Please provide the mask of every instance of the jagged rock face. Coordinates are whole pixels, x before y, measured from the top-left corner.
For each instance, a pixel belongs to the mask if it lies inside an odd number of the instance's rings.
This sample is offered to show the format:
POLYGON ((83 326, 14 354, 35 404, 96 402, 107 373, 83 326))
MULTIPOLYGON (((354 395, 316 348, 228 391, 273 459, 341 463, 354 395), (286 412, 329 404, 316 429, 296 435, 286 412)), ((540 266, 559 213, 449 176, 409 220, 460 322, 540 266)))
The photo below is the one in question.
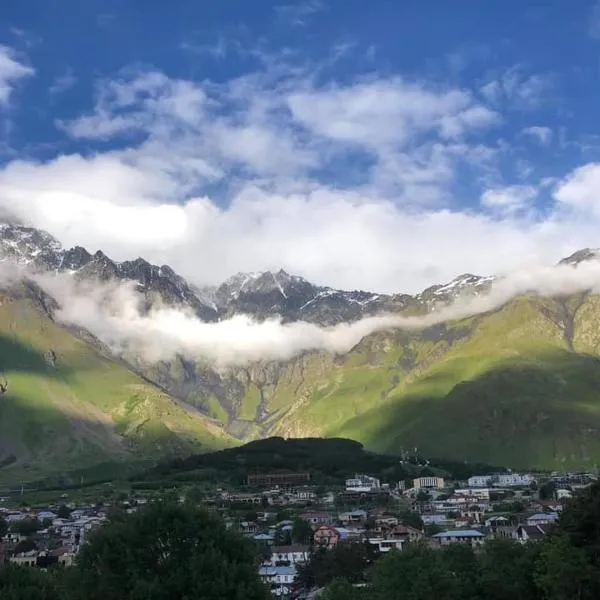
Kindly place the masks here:
POLYGON ((342 322, 354 321, 363 317, 384 312, 396 312, 415 302, 414 298, 406 294, 386 295, 363 291, 343 291, 321 286, 314 285, 301 277, 290 275, 281 269, 278 273, 239 273, 228 280, 217 289, 215 296, 217 302, 227 317, 236 314, 249 314, 262 319, 277 315, 287 322, 301 320, 326 325, 332 325, 342 322))
POLYGON ((215 321, 219 315, 216 307, 204 301, 196 290, 168 266, 153 265, 141 258, 131 261, 117 262, 110 259, 100 250, 93 254, 79 246, 65 250, 50 234, 31 228, 7 224, 0 226, 0 260, 11 260, 45 270, 67 273, 79 280, 98 280, 104 282, 117 280, 136 282, 138 291, 146 298, 146 306, 148 307, 159 301, 169 305, 182 305, 193 310, 203 321, 215 321))
POLYGON ((77 279, 107 281, 119 280, 136 282, 138 291, 146 298, 146 309, 159 300, 169 305, 180 305, 190 309, 203 321, 213 321, 244 313, 261 320, 278 316, 285 322, 302 320, 328 326, 384 312, 396 312, 419 302, 406 294, 386 295, 363 291, 343 291, 315 285, 304 279, 284 272, 241 273, 232 277, 216 288, 199 288, 192 285, 166 265, 161 266, 153 265, 141 258, 131 261, 117 262, 112 260, 100 250, 92 254, 82 247, 63 249, 59 242, 46 233, 32 228, 5 224, 0 227, 0 259, 9 259, 44 270, 68 273, 77 279))

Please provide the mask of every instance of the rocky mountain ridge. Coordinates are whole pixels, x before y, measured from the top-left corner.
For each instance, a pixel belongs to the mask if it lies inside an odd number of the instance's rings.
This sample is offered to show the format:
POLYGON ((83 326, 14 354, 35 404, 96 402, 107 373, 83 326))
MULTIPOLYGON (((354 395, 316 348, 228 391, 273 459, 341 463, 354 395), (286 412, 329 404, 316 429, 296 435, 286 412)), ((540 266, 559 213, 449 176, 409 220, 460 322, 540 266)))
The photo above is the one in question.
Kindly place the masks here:
POLYGON ((397 312, 410 308, 426 310, 437 303, 447 303, 462 294, 479 293, 487 288, 494 278, 471 275, 462 275, 447 283, 433 286, 414 296, 401 293, 391 295, 359 290, 347 291, 316 285, 299 276, 289 274, 283 270, 272 272, 238 273, 218 286, 201 288, 193 285, 167 265, 154 265, 141 258, 120 262, 112 260, 100 250, 92 253, 80 245, 66 250, 52 235, 37 229, 4 223, 0 225, 0 260, 10 260, 44 270, 65 273, 82 280, 91 279, 103 281, 133 281, 149 305, 158 299, 169 305, 180 305, 190 309, 203 321, 212 322, 238 314, 248 314, 260 320, 276 316, 287 322, 300 320, 325 325, 354 321, 366 316, 382 313, 397 312))

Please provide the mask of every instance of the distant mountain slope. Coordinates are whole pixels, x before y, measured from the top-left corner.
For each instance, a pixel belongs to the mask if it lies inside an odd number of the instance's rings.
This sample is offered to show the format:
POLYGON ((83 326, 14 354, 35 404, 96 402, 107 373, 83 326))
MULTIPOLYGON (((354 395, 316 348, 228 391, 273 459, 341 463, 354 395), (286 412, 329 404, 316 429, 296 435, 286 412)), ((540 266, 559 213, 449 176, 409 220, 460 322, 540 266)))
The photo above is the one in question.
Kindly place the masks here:
POLYGON ((20 285, 15 289, 0 292, 0 368, 9 388, 0 398, 0 478, 4 481, 16 478, 25 480, 95 465, 102 462, 142 460, 224 447, 233 442, 219 427, 190 407, 186 407, 163 392, 52 321, 41 304, 35 286, 20 285))
MULTIPOLYGON (((600 460, 600 297, 588 292, 554 299, 531 296, 515 297, 494 311, 413 331, 389 331, 368 335, 344 357, 311 351, 288 361, 259 362, 219 371, 209 363, 182 356, 151 364, 138 356, 114 357, 84 330, 58 328, 51 320, 53 301, 38 292, 3 302, 0 329, 6 340, 17 339, 18 349, 5 345, 4 357, 23 356, 13 365, 9 393, 0 397, 0 411, 17 411, 18 401, 6 406, 12 394, 26 399, 28 410, 0 423, 0 466, 17 454, 21 465, 43 464, 47 443, 50 457, 58 456, 69 465, 93 460, 99 447, 103 456, 127 457, 187 451, 194 439, 206 440, 204 446, 232 443, 214 424, 219 423, 230 437, 243 441, 272 436, 339 436, 361 441, 368 449, 396 453, 416 447, 425 455, 516 467, 594 467, 600 460), (32 430, 28 424, 39 397, 60 425, 47 426, 40 408, 32 430), (79 435, 80 421, 97 423, 108 418, 108 426, 79 435), (86 420, 67 416, 81 414, 69 402, 72 397, 85 404, 86 420), (84 343, 71 353, 53 348, 84 343), (30 340, 35 322, 45 333, 30 340), (57 343, 44 341, 50 333, 58 337, 57 343), (43 366, 41 372, 18 364, 43 366), (177 405, 173 397, 188 404, 177 405), (61 434, 64 425, 71 433, 61 434)), ((322 325, 354 320, 383 311, 409 315, 429 313, 459 297, 485 294, 496 278, 466 274, 412 296, 340 291, 316 285, 286 272, 237 274, 216 288, 197 289, 166 266, 157 267, 141 259, 116 264, 99 251, 92 255, 82 248, 65 250, 45 232, 6 224, 0 231, 0 257, 68 273, 74 277, 134 281, 150 307, 156 301, 184 307, 208 322, 243 313, 258 319, 279 316, 285 321, 305 320, 322 325)), ((600 250, 582 249, 560 262, 566 266, 600 259, 600 250)))
POLYGON ((547 468, 595 466, 600 460, 600 297, 582 295, 564 300, 517 298, 494 312, 426 329, 416 334, 382 333, 368 337, 344 359, 327 361, 325 356, 308 356, 285 368, 269 389, 267 406, 272 407, 271 434, 340 436, 358 440, 373 450, 398 453, 403 449, 418 447, 423 454, 527 468, 535 466, 547 468))

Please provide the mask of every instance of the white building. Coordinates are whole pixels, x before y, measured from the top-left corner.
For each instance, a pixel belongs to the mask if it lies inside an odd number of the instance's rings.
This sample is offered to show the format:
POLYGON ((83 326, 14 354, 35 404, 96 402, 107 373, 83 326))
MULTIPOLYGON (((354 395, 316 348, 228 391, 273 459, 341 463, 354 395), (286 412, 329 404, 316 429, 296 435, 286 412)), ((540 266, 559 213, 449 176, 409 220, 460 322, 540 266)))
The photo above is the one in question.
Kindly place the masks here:
POLYGON ((272 565, 283 562, 291 564, 303 564, 309 561, 310 554, 310 550, 309 546, 299 545, 293 545, 289 546, 273 546, 271 550, 272 554, 269 563, 272 565))
POLYGON ((348 479, 346 481, 346 490, 353 492, 368 492, 380 489, 381 485, 380 480, 374 477, 362 474, 356 474, 354 478, 348 479))
POLYGON ((515 486, 527 486, 534 482, 534 479, 531 475, 527 474, 522 475, 517 473, 511 473, 507 474, 498 474, 496 479, 495 477, 494 485, 510 487, 515 486))
POLYGON ((480 487, 476 489, 455 489, 453 496, 456 498, 464 498, 468 500, 474 499, 478 500, 489 501, 490 496, 490 492, 489 488, 480 487))
POLYGON ((296 577, 296 568, 293 566, 262 566, 259 570, 259 575, 264 583, 268 585, 273 596, 288 596, 292 591, 292 587, 296 577))
POLYGON ((406 540, 400 539, 371 538, 368 540, 371 545, 378 547, 379 552, 384 553, 388 552, 392 550, 402 551, 403 544, 406 543, 406 540))
POLYGON ((439 477, 421 477, 413 480, 413 487, 416 489, 440 489, 444 488, 445 483, 443 478, 439 477))
POLYGON ((468 479, 468 486, 472 488, 495 486, 498 487, 505 487, 528 486, 536 480, 529 474, 509 473, 505 473, 503 474, 498 474, 478 476, 473 476, 468 479))
POLYGON ((481 475, 477 476, 473 476, 468 478, 467 482, 469 488, 480 488, 478 487, 484 488, 489 486, 491 482, 492 477, 489 475, 481 475))
POLYGON ((565 499, 569 499, 573 497, 573 495, 572 491, 565 489, 557 489, 556 492, 556 496, 557 500, 565 499))

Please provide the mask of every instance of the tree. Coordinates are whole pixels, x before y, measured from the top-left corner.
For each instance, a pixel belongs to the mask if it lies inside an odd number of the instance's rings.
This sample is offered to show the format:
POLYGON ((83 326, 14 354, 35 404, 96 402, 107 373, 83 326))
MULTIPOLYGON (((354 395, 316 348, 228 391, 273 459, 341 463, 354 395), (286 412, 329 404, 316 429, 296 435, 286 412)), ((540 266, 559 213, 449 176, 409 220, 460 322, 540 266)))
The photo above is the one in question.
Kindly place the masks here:
POLYGON ((475 552, 471 546, 467 544, 452 544, 442 550, 442 556, 444 565, 455 577, 457 581, 457 592, 461 600, 479 600, 480 596, 478 594, 480 571, 480 566, 475 552))
POLYGON ((275 530, 274 537, 274 544, 277 546, 282 546, 291 545, 292 541, 292 532, 288 529, 279 528, 275 530))
POLYGON ((366 598, 363 592, 359 589, 355 587, 345 579, 341 578, 332 581, 319 596, 319 600, 361 600, 362 598, 366 598))
POLYGON ((597 598, 600 588, 598 584, 598 570, 593 568, 588 561, 584 550, 573 546, 565 535, 558 535, 553 537, 544 544, 541 550, 535 575, 536 582, 545 600, 591 600, 597 598))
POLYGON ((14 550, 15 554, 19 554, 24 552, 28 552, 37 549, 37 545, 33 539, 28 538, 19 542, 16 546, 14 550))
POLYGON ((412 527, 419 530, 423 530, 424 524, 419 514, 415 511, 405 510, 400 513, 399 518, 404 525, 412 527))
POLYGON ((31 568, 11 565, 0 566, 0 597, 3 600, 63 600, 64 596, 60 592, 59 578, 60 574, 47 574, 31 568))
POLYGON ((36 518, 26 518, 19 521, 15 522, 12 526, 13 531, 21 535, 27 536, 31 536, 42 528, 41 522, 36 518))
POLYGON ((503 600, 507 598, 514 600, 530 600, 536 597, 536 590, 533 574, 536 560, 540 546, 535 544, 523 545, 508 539, 497 539, 488 541, 479 557, 480 567, 480 586, 487 600, 503 600))
POLYGON ((558 524, 558 529, 567 536, 571 544, 584 550, 595 564, 600 564, 600 482, 597 482, 574 497, 562 511, 558 524))
POLYGON ((547 500, 554 499, 556 487, 553 481, 549 480, 540 486, 539 491, 539 496, 541 500, 547 500))
POLYGON ((321 587, 326 585, 335 579, 344 579, 351 583, 365 582, 366 571, 372 566, 378 556, 378 552, 375 546, 367 542, 353 541, 341 541, 331 550, 319 549, 313 554, 307 567, 301 575, 300 580, 305 587, 310 587, 314 585, 321 587))
POLYGON ((0 538, 2 538, 7 534, 9 529, 7 521, 4 518, 0 516, 0 538))
POLYGON ((306 545, 311 545, 313 540, 313 530, 310 524, 306 521, 302 519, 296 518, 293 523, 292 531, 291 535, 293 542, 306 545))
POLYGON ((434 599, 457 600, 461 597, 461 588, 459 578, 448 567, 445 563, 443 553, 420 544, 412 544, 401 552, 390 552, 373 566, 371 579, 372 583, 371 592, 371 600, 430 600, 434 599))
POLYGON ((265 600, 270 596, 257 575, 258 557, 253 543, 226 529, 222 521, 207 511, 187 504, 155 503, 147 506, 130 515, 117 514, 103 527, 92 533, 80 552, 77 563, 70 576, 71 597, 76 600, 164 600, 175 599, 220 600, 224 598, 239 600, 265 600))

